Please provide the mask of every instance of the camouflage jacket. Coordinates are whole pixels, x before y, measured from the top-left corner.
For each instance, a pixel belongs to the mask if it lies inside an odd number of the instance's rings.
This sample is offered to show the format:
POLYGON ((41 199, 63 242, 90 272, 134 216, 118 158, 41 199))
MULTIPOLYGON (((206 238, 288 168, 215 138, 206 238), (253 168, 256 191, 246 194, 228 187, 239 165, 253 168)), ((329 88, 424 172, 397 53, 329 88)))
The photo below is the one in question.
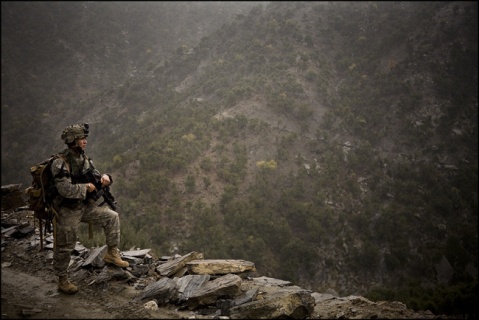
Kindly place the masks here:
POLYGON ((75 183, 76 178, 80 177, 87 171, 91 169, 95 171, 99 175, 100 173, 95 169, 91 160, 83 153, 79 153, 69 148, 60 153, 64 158, 60 157, 54 160, 51 167, 52 176, 54 177, 54 182, 60 196, 64 198, 70 199, 85 200, 87 196, 87 183, 75 183))

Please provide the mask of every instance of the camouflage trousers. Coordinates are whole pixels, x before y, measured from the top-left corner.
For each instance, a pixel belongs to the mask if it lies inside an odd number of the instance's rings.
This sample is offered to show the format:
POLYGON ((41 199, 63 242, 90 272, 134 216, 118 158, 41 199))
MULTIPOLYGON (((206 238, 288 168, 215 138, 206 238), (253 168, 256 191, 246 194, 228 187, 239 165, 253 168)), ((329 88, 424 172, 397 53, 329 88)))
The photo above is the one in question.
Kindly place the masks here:
POLYGON ((118 246, 120 239, 120 224, 118 212, 112 210, 107 206, 99 206, 93 202, 87 204, 81 203, 73 208, 63 206, 58 209, 58 215, 56 221, 56 244, 53 259, 53 266, 55 275, 60 276, 67 275, 67 271, 70 261, 71 254, 75 248, 78 230, 81 222, 90 223, 94 225, 98 225, 102 227, 105 234, 107 246, 118 246))

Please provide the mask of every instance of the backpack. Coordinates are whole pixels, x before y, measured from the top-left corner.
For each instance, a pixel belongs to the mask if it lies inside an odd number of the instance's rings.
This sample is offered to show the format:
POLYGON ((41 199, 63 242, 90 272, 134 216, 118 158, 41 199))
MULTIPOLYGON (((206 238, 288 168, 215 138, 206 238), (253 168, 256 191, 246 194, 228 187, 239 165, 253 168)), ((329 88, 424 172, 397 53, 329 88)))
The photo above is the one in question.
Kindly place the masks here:
POLYGON ((67 162, 65 158, 62 154, 55 154, 46 160, 31 167, 30 172, 33 178, 31 186, 25 189, 25 193, 28 197, 28 208, 34 212, 34 218, 38 219, 40 232, 41 249, 43 249, 43 234, 52 231, 52 223, 55 216, 55 210, 53 207, 53 201, 58 194, 58 192, 55 186, 51 171, 51 165, 54 159, 61 157, 67 162), (42 230, 42 226, 44 223, 45 231, 42 230))

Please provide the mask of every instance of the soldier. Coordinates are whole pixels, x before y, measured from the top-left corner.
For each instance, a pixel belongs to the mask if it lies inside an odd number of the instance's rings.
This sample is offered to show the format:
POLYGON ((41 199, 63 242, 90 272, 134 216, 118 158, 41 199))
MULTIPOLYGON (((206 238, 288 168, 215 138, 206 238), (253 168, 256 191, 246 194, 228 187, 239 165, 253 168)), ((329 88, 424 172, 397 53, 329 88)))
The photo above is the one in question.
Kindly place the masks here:
POLYGON ((108 248, 103 260, 123 268, 129 267, 129 263, 121 259, 118 247, 120 239, 120 223, 118 213, 107 206, 100 206, 89 196, 95 193, 96 185, 81 178, 91 169, 101 180, 102 186, 108 186, 112 181, 111 176, 107 174, 101 174, 95 169, 91 160, 85 154, 89 129, 89 124, 75 124, 64 129, 61 138, 68 148, 61 152, 62 157, 55 159, 52 164, 51 169, 54 182, 59 194, 54 200, 53 204, 56 211, 56 233, 53 266, 55 275, 59 277, 58 288, 62 293, 73 294, 79 290, 68 278, 68 268, 71 254, 75 246, 80 222, 85 222, 100 225, 104 231, 108 248))

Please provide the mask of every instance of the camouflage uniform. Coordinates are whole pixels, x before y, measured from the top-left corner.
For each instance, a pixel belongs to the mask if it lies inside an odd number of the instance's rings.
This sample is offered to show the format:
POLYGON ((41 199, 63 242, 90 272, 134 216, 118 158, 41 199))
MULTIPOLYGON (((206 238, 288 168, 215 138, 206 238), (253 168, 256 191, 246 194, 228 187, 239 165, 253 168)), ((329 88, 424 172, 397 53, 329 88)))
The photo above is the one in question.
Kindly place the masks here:
POLYGON ((112 210, 107 206, 99 206, 91 200, 85 201, 87 197, 87 184, 83 183, 73 185, 71 175, 80 175, 89 169, 92 164, 83 152, 79 153, 69 148, 61 152, 67 160, 67 164, 62 158, 55 159, 52 164, 51 169, 59 195, 54 202, 54 206, 58 213, 56 221, 56 246, 54 254, 53 263, 55 274, 60 277, 67 275, 67 270, 70 260, 70 256, 75 246, 77 239, 77 232, 81 221, 101 226, 104 230, 106 238, 106 243, 108 247, 114 247, 118 246, 120 238, 120 225, 118 213, 112 210))

